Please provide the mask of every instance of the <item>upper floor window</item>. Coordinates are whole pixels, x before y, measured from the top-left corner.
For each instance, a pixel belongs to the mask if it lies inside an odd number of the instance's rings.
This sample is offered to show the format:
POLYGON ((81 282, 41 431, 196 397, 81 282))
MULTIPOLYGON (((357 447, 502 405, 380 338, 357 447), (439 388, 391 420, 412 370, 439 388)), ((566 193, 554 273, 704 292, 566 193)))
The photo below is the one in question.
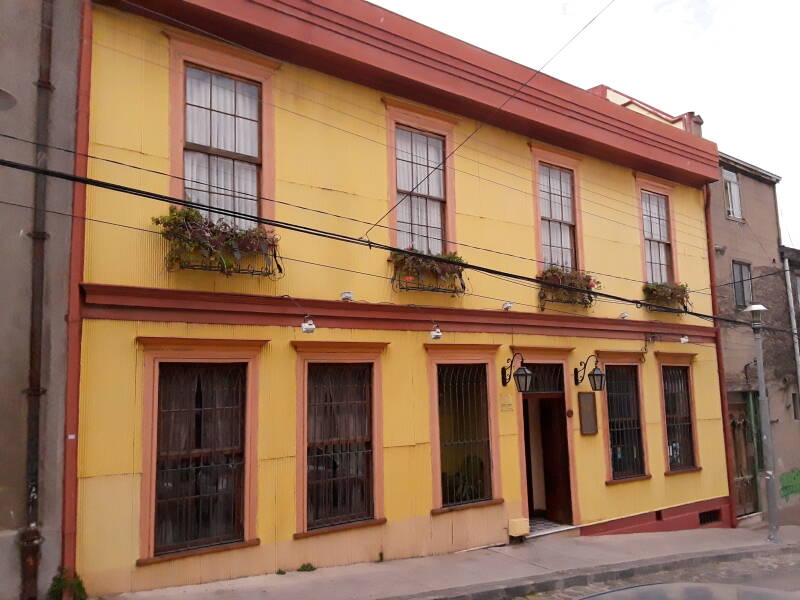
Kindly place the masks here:
MULTIPOLYGON (((258 184, 261 165, 260 122, 261 107, 260 86, 251 82, 187 65, 185 79, 185 125, 184 158, 185 197, 192 202, 254 216, 258 214, 258 184)), ((253 221, 237 218, 224 218, 229 222, 244 228, 253 228, 253 221)), ((220 214, 209 212, 210 219, 221 219, 220 214)))
POLYGON ((731 218, 742 219, 742 207, 739 187, 737 173, 722 168, 724 188, 724 192, 727 216, 731 218))
POLYGON ((648 283, 669 283, 672 278, 672 257, 667 196, 643 190, 641 194, 647 279, 648 283))
POLYGON ((397 127, 395 142, 396 147, 397 209, 397 234, 398 246, 402 248, 413 248, 418 251, 429 254, 441 254, 444 248, 445 230, 445 204, 446 198, 444 166, 444 147, 445 141, 443 137, 407 127, 397 127))
POLYGON ((575 236, 574 181, 574 173, 570 170, 547 164, 539 163, 539 192, 543 257, 545 267, 557 266, 569 269, 577 268, 575 236))
POLYGON ((746 307, 752 303, 752 293, 751 270, 750 264, 734 261, 732 263, 732 277, 736 307, 746 307))

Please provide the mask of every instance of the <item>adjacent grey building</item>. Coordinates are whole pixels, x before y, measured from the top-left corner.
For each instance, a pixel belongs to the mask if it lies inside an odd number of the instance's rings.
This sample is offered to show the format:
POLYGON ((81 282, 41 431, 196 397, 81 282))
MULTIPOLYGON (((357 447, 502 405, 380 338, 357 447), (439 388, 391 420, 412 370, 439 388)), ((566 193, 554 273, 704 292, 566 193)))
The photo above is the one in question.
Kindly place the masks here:
MULTIPOLYGON (((0 569, 0 600, 43 597, 61 560, 62 460, 63 455, 67 293, 72 196, 72 183, 47 178, 0 165, 0 272, 3 284, 0 288, 0 390, 0 569), (20 548, 27 550, 28 581, 23 590, 20 548)), ((3 0, 0 4, 0 150, 1 159, 72 172, 75 157, 69 152, 57 151, 46 146, 74 147, 77 75, 81 0, 3 0), (29 142, 38 140, 40 147, 29 142)))
MULTIPOLYGON (((790 329, 788 300, 780 247, 780 230, 775 189, 780 177, 733 157, 720 153, 721 179, 710 185, 711 217, 719 315, 739 320, 749 320, 748 314, 741 311, 750 304, 759 303, 768 307, 765 319, 767 325, 782 329, 790 329)), ((763 476, 763 460, 759 440, 757 364, 753 332, 749 327, 721 324, 725 377, 735 464, 734 488, 738 516, 759 514, 766 509, 763 476)), ((780 507, 800 502, 800 485, 794 492, 780 482, 789 482, 800 465, 800 422, 797 407, 797 372, 791 334, 767 330, 764 343, 766 380, 776 454, 776 472, 781 487, 780 507)))

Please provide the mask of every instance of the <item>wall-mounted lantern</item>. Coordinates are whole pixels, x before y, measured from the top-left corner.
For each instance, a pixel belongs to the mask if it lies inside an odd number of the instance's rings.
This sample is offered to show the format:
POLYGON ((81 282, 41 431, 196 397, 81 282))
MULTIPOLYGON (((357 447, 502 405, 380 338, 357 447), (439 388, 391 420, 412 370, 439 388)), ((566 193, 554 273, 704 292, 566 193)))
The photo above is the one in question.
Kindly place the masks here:
POLYGON ((513 377, 518 392, 527 393, 532 391, 533 377, 533 372, 523 364, 525 358, 519 353, 515 353, 507 362, 507 366, 501 368, 501 378, 503 386, 507 386, 510 381, 513 377), (514 361, 518 356, 520 360, 518 369, 513 370, 514 361))
POLYGON ((581 384, 586 376, 586 371, 588 363, 593 357, 595 361, 595 366, 588 374, 590 386, 593 391, 603 391, 605 384, 605 373, 598 367, 599 359, 595 354, 589 356, 586 360, 580 363, 580 368, 574 368, 574 382, 576 386, 581 384))

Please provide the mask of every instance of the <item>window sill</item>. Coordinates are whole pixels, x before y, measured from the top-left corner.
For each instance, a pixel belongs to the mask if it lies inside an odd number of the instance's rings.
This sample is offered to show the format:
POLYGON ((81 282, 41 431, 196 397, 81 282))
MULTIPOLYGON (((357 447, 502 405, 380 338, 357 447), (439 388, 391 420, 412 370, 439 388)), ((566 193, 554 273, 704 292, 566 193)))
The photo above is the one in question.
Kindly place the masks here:
POLYGON ((726 215, 726 219, 730 221, 736 222, 742 224, 746 223, 746 219, 742 217, 736 217, 728 215, 726 215))
POLYGON ((616 479, 608 480, 605 483, 607 486, 612 485, 622 484, 630 482, 640 481, 647 480, 651 479, 652 475, 647 474, 639 476, 620 479, 616 479))
POLYGON ((236 542, 227 543, 175 552, 157 556, 137 559, 136 566, 144 566, 161 563, 184 558, 251 547, 260 545, 260 538, 254 538, 254 539, 236 542))
POLYGON ((698 466, 694 467, 686 468, 667 471, 663 474, 666 476, 671 476, 678 475, 686 473, 692 473, 701 471, 703 467, 698 466))
POLYGON ((382 525, 386 523, 388 519, 384 518, 366 520, 340 524, 293 534, 293 539, 302 539, 319 535, 349 530, 382 525))
POLYGON ((431 509, 431 515, 438 515, 456 511, 465 510, 475 508, 504 504, 504 498, 497 498, 488 500, 451 506, 437 508, 431 509))

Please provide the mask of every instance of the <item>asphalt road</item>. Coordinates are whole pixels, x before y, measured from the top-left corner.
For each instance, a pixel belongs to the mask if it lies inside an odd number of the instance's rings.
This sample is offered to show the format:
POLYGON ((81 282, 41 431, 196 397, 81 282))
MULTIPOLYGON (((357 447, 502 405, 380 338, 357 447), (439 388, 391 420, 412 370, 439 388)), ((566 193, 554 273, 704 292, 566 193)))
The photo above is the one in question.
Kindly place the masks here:
POLYGON ((640 576, 620 581, 598 583, 528 597, 538 600, 570 600, 594 597, 598 600, 670 600, 674 599, 699 600, 710 600, 735 599, 744 600, 788 598, 800 600, 800 553, 795 552, 728 562, 709 564, 640 576))

